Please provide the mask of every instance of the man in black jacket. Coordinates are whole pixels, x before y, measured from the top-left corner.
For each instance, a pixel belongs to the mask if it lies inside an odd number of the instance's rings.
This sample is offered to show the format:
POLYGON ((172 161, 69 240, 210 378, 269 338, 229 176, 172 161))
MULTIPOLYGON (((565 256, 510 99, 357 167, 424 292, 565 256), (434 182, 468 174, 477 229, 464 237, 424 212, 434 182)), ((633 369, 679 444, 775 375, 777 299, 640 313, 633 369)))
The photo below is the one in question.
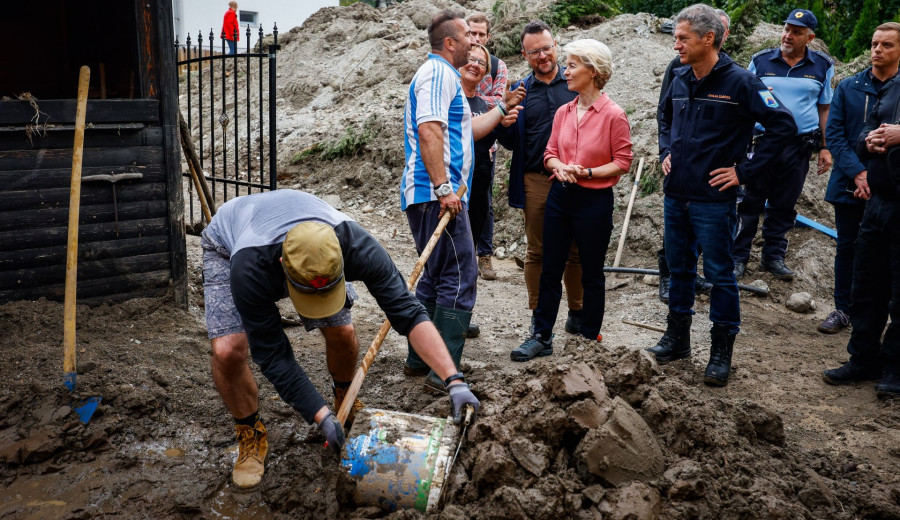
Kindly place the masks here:
POLYGON ((660 156, 664 174, 664 200, 666 256, 671 272, 668 324, 666 332, 657 345, 649 349, 661 364, 690 356, 690 326, 694 303, 698 246, 703 249, 705 278, 714 285, 710 291, 711 353, 704 380, 707 384, 723 386, 728 382, 733 344, 740 325, 740 303, 731 250, 737 220, 736 209, 737 185, 751 183, 777 154, 781 142, 797 132, 792 116, 758 78, 718 52, 725 28, 714 10, 705 4, 695 4, 682 10, 676 17, 675 44, 683 63, 690 66, 679 69, 658 111, 660 156), (747 160, 746 151, 756 121, 764 123, 768 131, 757 144, 753 159, 747 160))
MULTIPOLYGON (((882 397, 900 397, 900 187, 900 85, 900 78, 895 76, 880 91, 879 98, 858 140, 857 154, 867 165, 867 182, 870 194, 856 240, 850 309, 851 335, 847 348, 851 356, 849 361, 839 368, 825 371, 823 377, 827 383, 836 384, 882 379, 876 386, 876 393, 882 397), (885 332, 888 316, 890 321, 885 332)), ((878 27, 876 31, 892 31, 897 36, 896 44, 900 46, 900 24, 888 23, 878 27)))

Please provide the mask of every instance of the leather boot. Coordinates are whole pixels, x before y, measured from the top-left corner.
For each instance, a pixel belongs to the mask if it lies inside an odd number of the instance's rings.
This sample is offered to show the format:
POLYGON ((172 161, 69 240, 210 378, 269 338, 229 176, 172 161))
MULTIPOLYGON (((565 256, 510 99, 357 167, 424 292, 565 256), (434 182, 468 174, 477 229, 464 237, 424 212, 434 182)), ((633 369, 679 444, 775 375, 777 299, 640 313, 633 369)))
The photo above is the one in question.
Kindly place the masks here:
POLYGON ((704 382, 709 385, 716 386, 726 386, 730 375, 732 357, 735 334, 729 332, 731 327, 728 325, 714 323, 711 329, 711 340, 710 359, 705 371, 704 378, 704 382))
MULTIPOLYGON (((411 377, 425 376, 431 370, 428 366, 414 350, 409 342, 407 342, 408 348, 408 355, 403 368, 404 375, 411 377)), ((423 303, 426 309, 429 319, 433 320, 435 312, 436 304, 434 301, 428 301, 423 303)))
POLYGON ((654 354, 658 363, 663 364, 680 359, 690 357, 691 353, 690 340, 690 328, 692 320, 692 315, 677 315, 670 313, 667 317, 667 329, 663 336, 655 346, 646 350, 654 354))
POLYGON ((659 291, 659 298, 662 302, 667 303, 669 299, 669 293, 670 273, 665 256, 665 250, 661 249, 658 253, 659 284, 658 293, 659 291))
MULTIPOLYGON (((465 342, 465 334, 467 330, 472 316, 472 312, 436 306, 434 316, 434 323, 446 345, 457 370, 460 372, 461 358, 465 342)), ((425 380, 425 389, 433 393, 447 393, 445 383, 431 370, 425 380)))

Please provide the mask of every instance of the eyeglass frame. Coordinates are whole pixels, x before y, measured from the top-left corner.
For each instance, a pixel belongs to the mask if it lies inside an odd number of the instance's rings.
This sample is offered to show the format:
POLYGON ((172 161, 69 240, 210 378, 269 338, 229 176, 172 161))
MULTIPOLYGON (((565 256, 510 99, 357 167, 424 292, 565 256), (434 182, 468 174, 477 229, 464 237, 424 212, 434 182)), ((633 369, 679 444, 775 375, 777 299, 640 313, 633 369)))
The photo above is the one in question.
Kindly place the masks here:
POLYGON ((527 51, 522 48, 522 52, 529 58, 535 57, 539 57, 541 53, 548 55, 550 54, 550 51, 556 47, 557 43, 555 41, 551 44, 538 49, 534 49, 527 51))
POLYGON ((468 59, 468 63, 470 64, 474 63, 480 65, 483 69, 487 70, 487 61, 483 60, 469 56, 468 59))
POLYGON ((292 278, 288 270, 284 269, 285 274, 288 281, 295 289, 304 294, 315 294, 328 292, 336 287, 344 278, 343 270, 338 278, 321 287, 315 287, 299 283, 292 278))

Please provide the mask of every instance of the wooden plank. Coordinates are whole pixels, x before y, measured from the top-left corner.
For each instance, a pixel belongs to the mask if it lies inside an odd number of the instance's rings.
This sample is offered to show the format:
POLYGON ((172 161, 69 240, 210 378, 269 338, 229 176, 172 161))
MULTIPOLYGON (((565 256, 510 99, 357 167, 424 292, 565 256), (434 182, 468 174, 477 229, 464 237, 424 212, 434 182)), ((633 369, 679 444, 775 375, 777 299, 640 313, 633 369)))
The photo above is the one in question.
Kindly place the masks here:
MULTIPOLYGON (((149 236, 142 235, 132 238, 125 238, 121 236, 117 239, 98 241, 86 241, 80 236, 78 252, 78 261, 92 261, 110 258, 119 258, 143 254, 168 252, 169 239, 167 235, 149 236)), ((64 263, 66 259, 66 248, 64 244, 50 246, 0 251, 0 271, 5 271, 64 263)))
MULTIPOLYGON (((0 185, 3 191, 29 190, 68 187, 71 179, 71 168, 60 168, 56 169, 0 171, 0 185)), ((139 182, 166 182, 165 176, 160 165, 143 166, 121 165, 82 168, 82 178, 97 175, 131 173, 139 173, 144 176, 139 182)), ((83 181, 83 188, 93 185, 93 181, 83 181)), ((124 181, 120 181, 119 188, 125 185, 124 181)), ((129 184, 134 184, 139 181, 134 180, 129 184)))
MULTIPOLYGON (((163 147, 155 147, 144 146, 140 147, 110 148, 84 148, 83 167, 97 166, 142 165, 159 164, 163 162, 164 152, 163 147)), ((65 149, 12 150, 0 152, 0 171, 13 170, 71 168, 72 158, 72 147, 65 149)))
MULTIPOLYGON (((165 288, 168 292, 171 282, 171 270, 167 267, 163 270, 118 276, 93 280, 79 280, 77 284, 78 301, 83 302, 91 298, 126 293, 131 291, 148 294, 151 289, 165 288)), ((43 286, 0 290, 0 302, 4 302, 24 300, 36 300, 43 297, 53 300, 62 300, 64 293, 64 284, 52 284, 43 286)))
MULTIPOLYGON (((39 123, 61 124, 74 123, 76 99, 58 99, 56 100, 38 100, 37 104, 40 111, 39 115, 29 102, 16 100, 0 102, 0 125, 6 126, 39 123)), ((86 123, 110 123, 119 122, 132 123, 136 122, 147 123, 156 123, 159 119, 159 102, 154 99, 139 99, 135 100, 119 99, 109 99, 105 100, 88 100, 86 112, 86 123)))
MULTIPOLYGON (((153 147, 162 146, 163 142, 162 135, 163 130, 158 127, 145 127, 141 130, 133 131, 119 131, 111 129, 86 129, 85 146, 92 148, 127 147, 135 147, 146 146, 153 147)), ((14 132, 0 132, 0 151, 48 149, 61 148, 72 148, 74 140, 74 132, 49 132, 40 135, 35 134, 29 139, 23 130, 14 132)))
MULTIPOLYGON (((132 274, 156 271, 169 268, 169 252, 163 252, 118 258, 112 258, 96 261, 78 262, 78 280, 94 280, 132 274)), ((0 290, 5 290, 17 288, 36 287, 65 282, 66 267, 63 263, 44 267, 23 268, 7 271, 0 271, 0 290)))
MULTIPOLYGON (((35 209, 30 211, 10 212, 0 212, 0 237, 9 232, 21 234, 25 231, 43 233, 46 229, 59 226, 66 227, 68 222, 68 207, 61 208, 35 209)), ((122 204, 118 204, 118 218, 121 224, 126 221, 137 221, 165 217, 167 209, 165 201, 144 201, 122 204)), ((80 226, 95 224, 112 223, 116 217, 116 210, 112 204, 91 205, 86 213, 83 208, 80 214, 80 226)))
MULTIPOLYGON (((67 222, 65 218, 60 218, 55 227, 36 228, 25 226, 15 227, 7 231, 0 232, 0 251, 9 251, 39 247, 45 247, 65 243, 65 237, 67 230, 67 222)), ((118 234, 119 239, 131 238, 139 236, 155 236, 168 232, 165 206, 155 212, 156 216, 152 218, 140 218, 124 220, 121 206, 119 215, 118 234)), ((82 222, 79 226, 79 237, 83 240, 99 241, 117 239, 112 208, 108 214, 104 216, 104 222, 93 223, 82 211, 82 222)))
MULTIPOLYGON (((48 188, 35 190, 0 191, 0 206, 7 212, 18 210, 61 207, 68 207, 70 192, 70 188, 48 188)), ((124 203, 145 200, 166 200, 167 186, 163 183, 143 183, 133 180, 124 180, 116 183, 116 198, 119 204, 124 203)), ((82 183, 81 203, 82 207, 97 204, 113 203, 112 184, 108 182, 98 181, 82 183)))

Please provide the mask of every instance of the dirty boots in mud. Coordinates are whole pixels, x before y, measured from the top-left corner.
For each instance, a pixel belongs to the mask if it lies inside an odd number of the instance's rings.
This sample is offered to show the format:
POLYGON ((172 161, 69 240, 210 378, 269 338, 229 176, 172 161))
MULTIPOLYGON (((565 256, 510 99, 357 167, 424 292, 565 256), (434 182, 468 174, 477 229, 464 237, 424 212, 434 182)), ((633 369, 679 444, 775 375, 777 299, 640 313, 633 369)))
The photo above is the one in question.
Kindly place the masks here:
POLYGON ((690 328, 692 320, 692 315, 678 315, 669 313, 667 317, 667 329, 663 336, 655 346, 645 349, 650 353, 654 354, 658 363, 663 364, 680 359, 690 357, 691 353, 690 338, 690 328))
POLYGON ((731 326, 723 324, 714 324, 711 329, 711 340, 710 359, 705 371, 704 378, 704 382, 709 385, 716 386, 726 386, 730 375, 731 363, 734 342, 736 334, 730 332, 731 326))
MULTIPOLYGON (((338 413, 344 401, 348 390, 352 383, 353 382, 339 382, 332 380, 332 388, 335 399, 334 400, 334 412, 338 413)), ((347 424, 349 425, 353 423, 357 412, 364 407, 363 403, 356 397, 353 404, 350 412, 347 417, 347 424)))
MULTIPOLYGON (((436 306, 433 321, 446 345, 457 370, 460 371, 461 358, 469 325, 473 312, 436 306)), ((425 389, 432 393, 448 393, 445 384, 432 370, 425 379, 425 389)))
POLYGON ((238 455, 232 474, 232 480, 237 487, 244 489, 251 488, 259 484, 264 474, 264 464, 268 449, 267 430, 261 421, 257 421, 253 427, 239 424, 235 426, 236 435, 239 442, 238 455))
MULTIPOLYGON (((422 360, 414 350, 409 342, 407 342, 408 350, 408 355, 403 368, 404 375, 411 377, 416 377, 423 376, 429 373, 430 369, 426 363, 422 360)), ((422 303, 426 309, 429 319, 434 319, 436 304, 434 301, 427 301, 422 303)))

